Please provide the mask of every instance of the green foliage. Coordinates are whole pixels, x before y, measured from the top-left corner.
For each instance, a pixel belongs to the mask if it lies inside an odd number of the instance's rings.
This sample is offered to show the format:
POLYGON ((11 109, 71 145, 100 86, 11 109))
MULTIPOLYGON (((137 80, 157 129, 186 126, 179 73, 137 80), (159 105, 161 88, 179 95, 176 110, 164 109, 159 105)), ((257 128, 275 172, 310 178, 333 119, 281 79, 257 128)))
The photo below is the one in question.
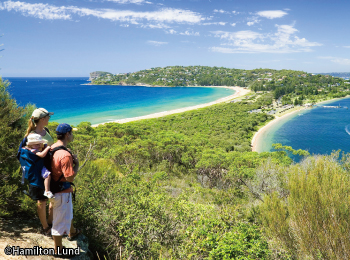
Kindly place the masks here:
POLYGON ((264 197, 264 202, 261 207, 262 221, 271 237, 279 241, 282 247, 299 259, 345 259, 349 258, 350 252, 349 250, 350 246, 348 237, 350 221, 350 204, 349 200, 350 192, 350 183, 349 174, 346 168, 337 161, 339 153, 336 153, 329 156, 321 156, 309 157, 299 164, 291 165, 287 170, 287 188, 289 192, 288 196, 282 197, 277 193, 273 193, 264 197))
POLYGON ((140 84, 168 86, 237 86, 246 87, 250 85, 254 87, 258 82, 265 83, 265 80, 272 80, 271 76, 276 80, 281 77, 293 73, 301 74, 305 72, 283 70, 279 71, 268 69, 242 70, 238 69, 232 69, 221 67, 195 66, 170 66, 162 68, 158 67, 131 73, 112 75, 101 75, 98 79, 93 80, 93 84, 98 84, 131 85, 140 84), (260 81, 263 76, 264 81, 260 81))
MULTIPOLYGON (((278 77, 283 78, 283 86, 270 90, 275 92, 261 96, 253 102, 226 103, 160 118, 122 124, 110 123, 93 128, 89 122, 81 122, 74 133, 74 141, 69 146, 78 156, 81 162, 90 159, 75 179, 78 198, 74 205, 74 219, 89 238, 93 251, 112 259, 116 257, 142 259, 249 259, 294 258, 333 259, 348 258, 348 210, 350 155, 344 155, 342 164, 336 162, 336 157, 310 157, 308 152, 276 144, 274 153, 261 153, 251 152, 250 142, 255 130, 274 117, 263 114, 247 112, 271 104, 273 96, 280 91, 288 94, 282 102, 299 101, 311 95, 321 95, 320 93, 291 87, 299 72, 260 69, 251 71, 229 70, 220 67, 177 67, 156 68, 138 74, 115 75, 115 83, 123 81, 127 84, 147 80, 152 85, 162 72, 185 74, 182 80, 174 78, 172 85, 190 84, 191 80, 210 85, 250 84, 255 91, 276 84, 278 77), (304 156, 305 160, 300 164, 291 165, 287 152, 304 156), (271 81, 259 83, 258 78, 277 77, 271 81), (193 74, 197 68, 198 75, 189 79, 186 68, 193 74), (261 231, 262 227, 271 239, 268 244, 261 231), (292 75, 290 80, 282 77, 286 75, 292 75), (291 95, 299 95, 297 100, 291 95)), ((9 109, 4 111, 12 117, 1 116, 3 131, 0 162, 5 159, 6 163, 0 165, 0 205, 3 215, 11 213, 10 206, 20 206, 22 210, 35 214, 33 202, 17 193, 19 176, 16 172, 18 165, 13 156, 25 130, 26 110, 18 107, 6 92, 6 87, 2 82, 4 107, 9 109)), ((338 95, 338 79, 327 78, 325 82, 336 86, 330 86, 330 95, 338 95)), ((322 77, 315 78, 305 74, 299 82, 307 80, 314 85, 326 79, 322 77)), ((49 123, 49 129, 53 134, 58 123, 49 123)))
POLYGON ((122 124, 111 123, 92 128, 90 123, 84 122, 78 125, 74 141, 70 146, 82 160, 90 147, 94 146, 92 158, 79 174, 76 181, 79 197, 75 205, 75 218, 79 226, 86 227, 86 232, 99 254, 107 254, 112 258, 121 253, 126 259, 131 255, 137 258, 148 259, 152 258, 185 259, 192 254, 194 259, 209 257, 213 258, 239 256, 239 252, 231 253, 238 248, 228 242, 231 238, 244 248, 240 252, 251 259, 257 259, 259 254, 266 258, 266 241, 255 226, 246 229, 233 219, 239 203, 246 203, 247 196, 243 191, 242 184, 254 177, 256 168, 267 159, 283 165, 292 163, 284 152, 264 153, 251 153, 250 142, 254 131, 272 117, 265 114, 251 114, 246 112, 270 101, 271 97, 266 100, 263 98, 252 104, 240 103, 227 103, 165 117, 122 124), (226 227, 218 232, 214 247, 206 251, 193 249, 196 243, 188 235, 189 230, 198 230, 199 220, 217 223, 226 227))
POLYGON ((294 149, 290 146, 283 146, 282 144, 278 143, 276 144, 272 144, 272 147, 276 150, 285 150, 292 153, 294 155, 304 156, 308 156, 311 154, 308 151, 300 149, 296 150, 294 149))
POLYGON ((171 259, 186 259, 190 258, 199 259, 231 259, 237 257, 248 257, 245 259, 265 259, 269 253, 266 240, 262 236, 258 227, 247 223, 235 222, 234 206, 231 210, 224 206, 222 209, 215 207, 211 199, 201 202, 192 200, 202 193, 208 195, 205 189, 195 187, 182 190, 180 194, 174 197, 163 186, 161 181, 168 183, 169 177, 163 172, 155 173, 150 179, 134 173, 122 178, 118 170, 106 160, 98 160, 87 165, 79 175, 76 182, 79 197, 75 204, 75 220, 86 229, 86 233, 90 238, 90 243, 95 251, 113 258, 121 252, 124 258, 132 257, 142 259, 156 259, 160 258, 171 259))
POLYGON ((197 172, 200 176, 203 175, 208 178, 207 182, 210 187, 232 187, 232 185, 241 185, 241 180, 251 180, 256 174, 256 169, 267 160, 272 161, 277 164, 289 165, 291 162, 290 158, 286 157, 285 153, 281 153, 277 152, 271 153, 241 152, 231 152, 227 153, 220 150, 213 150, 204 150, 201 158, 197 164, 197 172))
POLYGON ((206 259, 269 259, 268 257, 270 253, 266 240, 262 238, 261 232, 257 226, 250 224, 241 222, 234 224, 220 220, 208 219, 201 219, 200 221, 196 222, 194 226, 189 227, 186 231, 187 237, 192 242, 188 244, 192 247, 187 251, 194 252, 186 257, 191 258, 197 255, 195 252, 199 252, 206 259))
POLYGON ((91 144, 96 141, 94 152, 94 158, 110 158, 126 172, 131 172, 137 169, 141 171, 153 170, 159 164, 165 160, 168 170, 172 172, 175 167, 180 166, 185 170, 194 169, 204 149, 216 148, 226 153, 231 151, 250 152, 250 140, 257 127, 273 117, 263 114, 248 114, 248 110, 258 107, 260 103, 248 105, 228 103, 214 106, 208 108, 160 118, 140 121, 126 124, 106 124, 92 129, 88 123, 81 123, 75 133, 75 140, 72 144, 73 150, 84 155, 91 144))
POLYGON ((14 211, 18 211, 19 197, 20 195, 18 190, 20 182, 21 174, 19 171, 19 165, 16 157, 18 146, 24 135, 27 116, 23 116, 30 114, 32 107, 30 106, 25 109, 18 106, 15 100, 11 98, 11 97, 7 90, 9 83, 3 81, 0 77, 0 130, 1 134, 0 139, 0 216, 5 216, 10 214, 14 211))

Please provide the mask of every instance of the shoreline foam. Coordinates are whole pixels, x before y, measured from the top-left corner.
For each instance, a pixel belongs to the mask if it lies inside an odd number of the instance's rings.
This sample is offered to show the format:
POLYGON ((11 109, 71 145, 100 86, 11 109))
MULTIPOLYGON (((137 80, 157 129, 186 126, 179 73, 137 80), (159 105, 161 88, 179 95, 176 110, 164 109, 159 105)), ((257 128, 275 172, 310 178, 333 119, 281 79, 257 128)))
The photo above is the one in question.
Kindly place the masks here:
MULTIPOLYGON (((252 151, 255 152, 260 152, 258 151, 257 151, 259 140, 263 135, 265 133, 271 129, 272 129, 274 125, 275 125, 282 120, 290 116, 296 114, 294 113, 298 112, 309 109, 309 108, 304 107, 300 107, 300 109, 291 111, 279 117, 275 116, 275 118, 259 129, 254 135, 251 142, 252 151)), ((336 98, 328 100, 321 101, 316 103, 315 105, 317 105, 329 103, 333 102, 339 99, 342 99, 349 98, 349 96, 345 96, 347 97, 340 98, 336 98)))
POLYGON ((251 90, 236 86, 232 87, 226 86, 188 86, 191 87, 201 87, 220 88, 224 88, 231 89, 236 91, 234 94, 208 103, 187 107, 166 111, 151 114, 143 116, 128 118, 115 120, 97 124, 92 125, 92 127, 96 127, 107 123, 124 123, 141 120, 146 119, 157 118, 173 114, 181 113, 184 112, 197 109, 206 107, 224 102, 230 101, 235 98, 243 96, 250 92, 251 92, 251 90))

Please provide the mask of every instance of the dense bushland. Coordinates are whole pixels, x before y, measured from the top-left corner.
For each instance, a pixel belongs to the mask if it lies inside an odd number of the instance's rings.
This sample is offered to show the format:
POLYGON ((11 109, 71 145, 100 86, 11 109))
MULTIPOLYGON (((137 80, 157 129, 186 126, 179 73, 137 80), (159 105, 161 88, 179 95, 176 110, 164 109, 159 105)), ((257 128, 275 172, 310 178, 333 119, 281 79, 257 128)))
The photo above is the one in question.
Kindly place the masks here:
POLYGON ((133 257, 144 259, 200 259, 204 258, 213 259, 230 259, 238 257, 246 257, 246 259, 267 259, 269 251, 266 240, 262 236, 260 228, 237 217, 236 197, 240 197, 233 189, 225 192, 232 192, 230 203, 219 206, 220 197, 225 194, 218 190, 212 190, 204 188, 195 180, 189 178, 186 186, 174 184, 174 179, 164 172, 151 173, 142 175, 138 174, 129 174, 123 178, 111 165, 109 161, 99 160, 88 165, 81 174, 77 183, 79 187, 79 199, 75 202, 76 219, 85 229, 92 243, 101 254, 108 254, 112 259, 121 254, 123 258, 133 257))
POLYGON ((0 217, 10 215, 13 211, 18 211, 20 207, 19 204, 20 203, 19 194, 21 173, 19 171, 19 165, 16 156, 18 146, 23 137, 28 117, 26 115, 32 111, 32 107, 28 106, 27 108, 18 107, 17 103, 10 95, 7 90, 9 83, 3 81, 0 77, 0 133, 1 131, 0 140, 0 217))
POLYGON ((90 144, 95 144, 91 159, 82 170, 77 180, 79 198, 75 205, 76 209, 76 221, 86 228, 95 250, 113 257, 120 254, 124 257, 132 256, 147 259, 151 258, 196 259, 215 259, 243 257, 250 259, 267 259, 269 255, 267 243, 258 226, 244 216, 244 205, 249 201, 247 182, 254 178, 256 167, 268 160, 280 165, 289 165, 291 161, 284 152, 264 153, 259 154, 250 152, 250 140, 257 127, 272 118, 264 114, 250 114, 246 112, 263 104, 259 103, 252 104, 228 103, 181 114, 125 124, 108 124, 94 128, 88 123, 80 123, 71 148, 83 156, 90 149, 90 144))
POLYGON ((265 201, 259 206, 263 226, 275 243, 288 252, 294 259, 349 259, 350 255, 349 231, 350 219, 350 194, 349 155, 344 155, 343 162, 339 162, 339 152, 328 156, 317 156, 309 157, 300 163, 286 167, 266 167, 274 171, 275 183, 274 188, 268 187, 261 194, 265 201))
MULTIPOLYGON (((306 157, 300 164, 294 164, 284 151, 269 153, 250 152, 250 142, 254 132, 273 117, 263 114, 249 114, 248 111, 271 103, 271 95, 258 99, 253 103, 243 102, 221 104, 206 108, 161 118, 121 124, 111 123, 92 128, 90 123, 84 122, 78 125, 74 141, 69 147, 78 155, 83 167, 76 179, 77 199, 74 205, 74 220, 89 238, 92 251, 101 258, 114 259, 220 259, 349 259, 349 174, 350 156, 344 155, 341 163, 336 154, 329 156, 310 156, 305 152, 277 145, 277 149, 283 149, 306 157)), ((1 216, 12 216, 19 211, 26 211, 28 216, 35 217, 35 204, 21 193, 19 165, 15 158, 17 147, 23 136, 28 116, 33 107, 19 108, 6 90, 7 85, 1 82, 1 126, 2 132, 0 150, 0 198, 1 216)), ((58 123, 50 123, 49 128, 53 134, 58 123)))

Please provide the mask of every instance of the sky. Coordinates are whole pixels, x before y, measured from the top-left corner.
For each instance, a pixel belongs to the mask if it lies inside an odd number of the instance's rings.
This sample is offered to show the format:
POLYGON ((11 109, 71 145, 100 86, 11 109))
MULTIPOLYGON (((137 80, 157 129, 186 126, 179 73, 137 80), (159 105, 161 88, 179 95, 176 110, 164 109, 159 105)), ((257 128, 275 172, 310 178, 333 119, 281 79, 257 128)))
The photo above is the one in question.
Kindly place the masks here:
POLYGON ((350 72, 350 35, 349 31, 350 17, 348 13, 350 9, 350 1, 308 0, 168 0, 36 0, 0 1, 0 77, 88 77, 91 71, 105 71, 116 74, 137 71, 154 67, 202 65, 242 69, 253 69, 260 68, 301 70, 309 73, 350 72))

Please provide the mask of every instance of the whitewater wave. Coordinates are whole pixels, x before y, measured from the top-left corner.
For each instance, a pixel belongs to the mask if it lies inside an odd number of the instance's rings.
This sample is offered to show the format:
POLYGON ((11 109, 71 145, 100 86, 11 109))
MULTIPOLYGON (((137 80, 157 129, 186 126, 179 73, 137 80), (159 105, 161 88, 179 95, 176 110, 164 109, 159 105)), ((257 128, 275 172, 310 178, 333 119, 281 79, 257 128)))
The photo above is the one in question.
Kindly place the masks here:
POLYGON ((345 126, 345 130, 350 136, 350 124, 348 125, 345 126))

